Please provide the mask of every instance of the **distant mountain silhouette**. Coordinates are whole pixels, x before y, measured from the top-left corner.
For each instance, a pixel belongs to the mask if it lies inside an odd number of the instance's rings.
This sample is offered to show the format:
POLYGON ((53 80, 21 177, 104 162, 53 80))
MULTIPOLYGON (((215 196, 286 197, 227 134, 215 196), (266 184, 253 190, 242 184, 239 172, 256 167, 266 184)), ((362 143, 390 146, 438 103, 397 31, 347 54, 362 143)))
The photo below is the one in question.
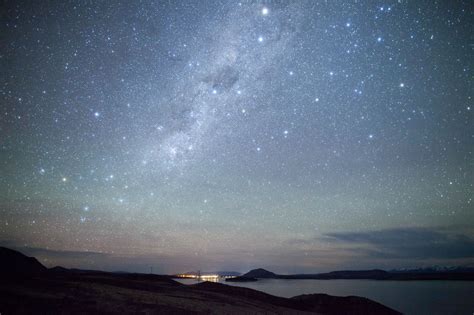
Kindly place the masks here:
POLYGON ((28 257, 21 253, 17 251, 4 247, 0 247, 0 274, 6 276, 29 275, 33 275, 46 272, 47 268, 40 263, 37 259, 32 257, 28 257))
MULTIPOLYGON (((61 274, 62 273, 66 273, 70 274, 77 273, 75 274, 86 273, 106 273, 106 272, 98 270, 88 270, 84 269, 70 268, 70 269, 60 266, 56 266, 49 269, 48 268, 48 272, 53 273, 61 274)), ((129 272, 118 271, 112 273, 123 273, 127 274, 129 272)))
MULTIPOLYGON (((390 277, 390 273, 383 270, 375 269, 373 270, 359 270, 353 271, 355 270, 333 271, 328 273, 324 273, 313 275, 291 275, 288 277, 294 278, 311 276, 318 279, 387 279, 390 277)), ((280 278, 285 278, 286 276, 281 275, 280 278)))
POLYGON ((71 272, 70 269, 65 268, 61 266, 57 266, 53 267, 48 270, 49 272, 60 273, 67 273, 71 272))
POLYGON ((474 267, 470 266, 433 266, 429 267, 424 267, 409 269, 394 269, 389 272, 393 273, 447 273, 474 273, 474 267))
POLYGON ((250 279, 266 279, 270 278, 281 279, 322 279, 326 280, 333 279, 363 279, 386 280, 457 280, 474 281, 474 270, 469 268, 449 269, 435 270, 429 269, 425 270, 395 271, 386 271, 378 269, 366 270, 352 270, 334 271, 326 273, 312 274, 296 274, 284 275, 276 274, 265 269, 259 268, 250 271, 240 277, 234 278, 234 281, 250 281, 250 279))
POLYGON ((242 277, 247 278, 262 278, 260 279, 269 278, 277 278, 278 276, 274 273, 266 270, 262 268, 257 268, 259 269, 254 269, 250 271, 243 275, 242 276, 242 277))
POLYGON ((257 278, 242 276, 235 276, 237 277, 229 278, 225 279, 226 282, 254 282, 259 280, 257 278))

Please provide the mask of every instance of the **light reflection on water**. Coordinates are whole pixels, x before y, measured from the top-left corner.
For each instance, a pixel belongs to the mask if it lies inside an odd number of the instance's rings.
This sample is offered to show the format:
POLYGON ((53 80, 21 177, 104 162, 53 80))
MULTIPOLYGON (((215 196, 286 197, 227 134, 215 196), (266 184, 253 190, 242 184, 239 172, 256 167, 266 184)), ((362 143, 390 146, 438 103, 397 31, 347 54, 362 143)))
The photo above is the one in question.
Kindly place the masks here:
MULTIPOLYGON (((474 282, 466 281, 388 281, 366 280, 294 280, 262 279, 256 282, 249 282, 241 283, 220 281, 226 284, 250 288, 283 297, 290 297, 302 294, 323 293, 339 296, 345 296, 354 295, 366 297, 393 308, 406 314, 474 314, 474 282)), ((194 284, 197 280, 191 279, 180 279, 179 282, 186 284, 194 284)))

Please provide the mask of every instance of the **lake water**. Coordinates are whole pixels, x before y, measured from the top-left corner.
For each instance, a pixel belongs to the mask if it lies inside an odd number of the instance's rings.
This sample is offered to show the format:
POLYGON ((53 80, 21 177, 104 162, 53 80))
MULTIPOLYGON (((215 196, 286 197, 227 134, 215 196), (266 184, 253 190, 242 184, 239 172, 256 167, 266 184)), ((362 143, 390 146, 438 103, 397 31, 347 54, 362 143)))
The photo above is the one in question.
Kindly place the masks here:
MULTIPOLYGON (((237 283, 229 282, 223 282, 224 284, 246 287, 283 297, 291 297, 302 294, 321 293, 338 296, 346 296, 353 295, 365 297, 395 309, 405 314, 461 314, 474 315, 474 282, 464 281, 388 281, 366 280, 295 280, 263 279, 256 282, 237 283)), ((184 279, 178 281, 187 284, 196 283, 196 280, 184 279)))

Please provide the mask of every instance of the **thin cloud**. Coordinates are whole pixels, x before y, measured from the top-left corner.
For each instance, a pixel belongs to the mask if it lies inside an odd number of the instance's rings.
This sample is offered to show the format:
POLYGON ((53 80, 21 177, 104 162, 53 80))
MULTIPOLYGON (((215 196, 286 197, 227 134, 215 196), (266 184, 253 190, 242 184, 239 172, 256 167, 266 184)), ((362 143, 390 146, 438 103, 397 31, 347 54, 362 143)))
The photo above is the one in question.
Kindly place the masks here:
POLYGON ((441 229, 419 228, 398 228, 392 229, 358 232, 346 232, 328 233, 324 234, 325 241, 366 246, 363 250, 369 256, 375 258, 397 258, 420 259, 445 259, 474 258, 474 240, 471 236, 441 229))
POLYGON ((50 258, 73 259, 79 259, 88 258, 86 259, 95 258, 102 258, 109 257, 112 255, 105 253, 90 251, 70 251, 54 250, 46 248, 33 247, 25 246, 21 246, 11 241, 1 241, 0 246, 8 247, 16 250, 28 256, 34 256, 32 257, 41 256, 45 256, 50 258))

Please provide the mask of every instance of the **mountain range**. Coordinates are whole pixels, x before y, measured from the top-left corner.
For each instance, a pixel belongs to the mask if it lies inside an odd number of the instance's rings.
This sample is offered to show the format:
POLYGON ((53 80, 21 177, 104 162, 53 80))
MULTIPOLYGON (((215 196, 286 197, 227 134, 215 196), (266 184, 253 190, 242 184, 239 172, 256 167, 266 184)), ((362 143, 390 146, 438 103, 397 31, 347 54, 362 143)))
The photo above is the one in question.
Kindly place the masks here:
POLYGON ((437 270, 432 269, 387 271, 378 269, 368 270, 352 270, 334 271, 326 273, 312 274, 302 274, 282 275, 271 272, 262 268, 255 269, 231 280, 229 279, 226 281, 256 281, 253 279, 267 279, 271 278, 276 279, 319 279, 323 280, 338 279, 362 279, 385 280, 457 280, 474 281, 474 268, 462 268, 439 269, 437 270))

